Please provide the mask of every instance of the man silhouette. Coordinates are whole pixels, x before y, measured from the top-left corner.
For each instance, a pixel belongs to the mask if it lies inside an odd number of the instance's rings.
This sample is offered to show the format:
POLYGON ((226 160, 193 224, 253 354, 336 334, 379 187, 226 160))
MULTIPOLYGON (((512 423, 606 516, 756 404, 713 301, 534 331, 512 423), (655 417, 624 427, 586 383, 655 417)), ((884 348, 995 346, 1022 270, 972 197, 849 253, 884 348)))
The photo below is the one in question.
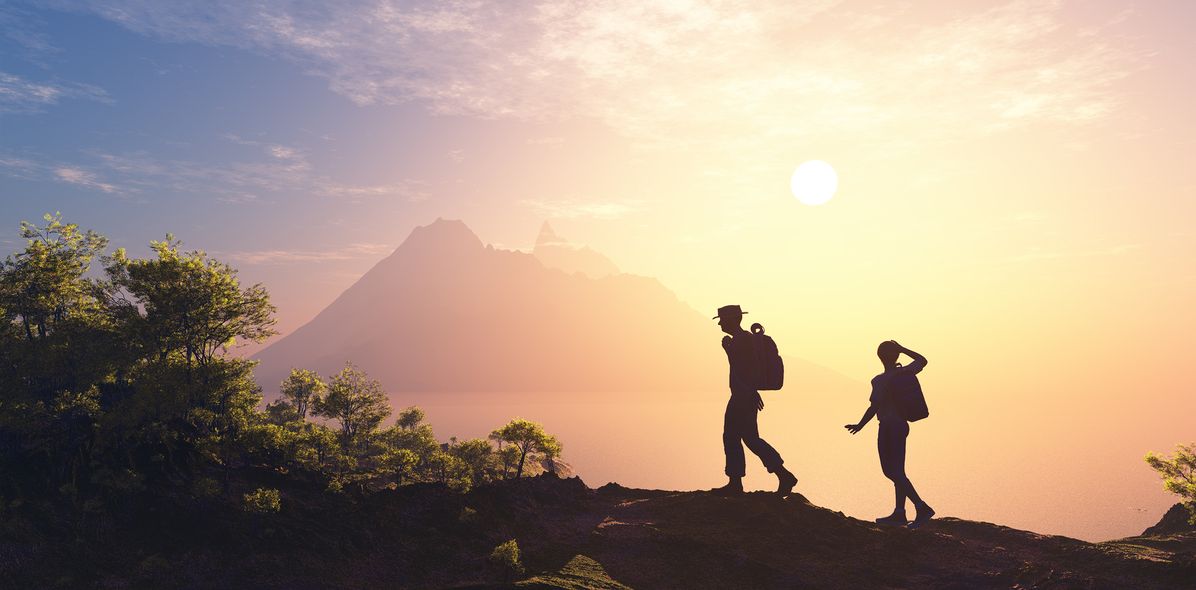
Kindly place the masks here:
POLYGON ((757 413, 765 407, 757 388, 760 370, 752 334, 742 328, 741 324, 744 313, 738 305, 727 305, 718 309, 719 326, 727 335, 722 338, 722 345, 727 355, 729 364, 729 383, 731 395, 724 417, 723 440, 726 459, 725 472, 729 479, 726 485, 713 491, 725 495, 743 494, 742 478, 746 475, 744 445, 757 455, 769 472, 778 475, 778 495, 785 496, 791 493, 798 479, 783 466, 783 460, 774 448, 758 435, 757 413))

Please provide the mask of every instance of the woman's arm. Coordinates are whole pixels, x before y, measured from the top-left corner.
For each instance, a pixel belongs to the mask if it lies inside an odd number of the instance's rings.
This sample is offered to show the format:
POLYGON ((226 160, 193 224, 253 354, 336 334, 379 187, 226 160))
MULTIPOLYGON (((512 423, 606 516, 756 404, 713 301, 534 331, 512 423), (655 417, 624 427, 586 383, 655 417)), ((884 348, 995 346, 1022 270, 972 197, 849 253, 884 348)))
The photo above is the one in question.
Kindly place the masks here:
POLYGON ((922 355, 899 344, 897 344, 901 351, 908 356, 913 359, 913 362, 905 367, 906 370, 915 374, 918 373, 926 367, 928 363, 927 359, 922 355))
POLYGON ((845 425, 845 427, 851 434, 855 434, 862 430, 866 425, 874 416, 876 412, 874 407, 870 405, 869 407, 857 424, 853 424, 845 425))

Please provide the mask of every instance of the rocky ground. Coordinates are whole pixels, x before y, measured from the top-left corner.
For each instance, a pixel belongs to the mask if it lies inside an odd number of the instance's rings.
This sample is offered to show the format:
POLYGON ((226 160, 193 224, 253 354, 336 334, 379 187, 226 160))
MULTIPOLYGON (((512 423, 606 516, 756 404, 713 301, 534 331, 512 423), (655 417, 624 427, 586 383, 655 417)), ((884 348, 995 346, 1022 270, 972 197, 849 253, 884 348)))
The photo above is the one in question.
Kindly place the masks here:
POLYGON ((418 485, 330 502, 326 493, 293 491, 284 496, 283 511, 246 526, 243 516, 202 513, 148 517, 122 535, 70 562, 57 545, 34 542, 17 563, 0 563, 0 579, 15 587, 185 588, 603 588, 607 589, 860 588, 1174 589, 1196 587, 1196 531, 1174 515, 1170 528, 1147 535, 1096 544, 952 518, 939 518, 918 531, 884 528, 809 504, 800 494, 783 500, 762 491, 730 499, 707 493, 627 489, 614 484, 591 490, 580 480, 544 476, 483 486, 463 495, 432 485, 418 485), (507 539, 517 540, 525 569, 518 575, 491 562, 490 551, 507 539))

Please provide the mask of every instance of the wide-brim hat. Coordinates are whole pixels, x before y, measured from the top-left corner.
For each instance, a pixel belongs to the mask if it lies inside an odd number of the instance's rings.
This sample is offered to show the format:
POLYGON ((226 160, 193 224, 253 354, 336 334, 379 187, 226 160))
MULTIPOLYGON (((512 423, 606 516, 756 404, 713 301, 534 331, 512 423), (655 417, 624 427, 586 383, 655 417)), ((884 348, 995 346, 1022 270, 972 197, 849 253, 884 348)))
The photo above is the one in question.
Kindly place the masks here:
POLYGON ((717 313, 718 314, 711 319, 718 319, 730 316, 730 317, 746 315, 748 312, 742 310, 739 305, 727 305, 722 307, 718 308, 717 313))

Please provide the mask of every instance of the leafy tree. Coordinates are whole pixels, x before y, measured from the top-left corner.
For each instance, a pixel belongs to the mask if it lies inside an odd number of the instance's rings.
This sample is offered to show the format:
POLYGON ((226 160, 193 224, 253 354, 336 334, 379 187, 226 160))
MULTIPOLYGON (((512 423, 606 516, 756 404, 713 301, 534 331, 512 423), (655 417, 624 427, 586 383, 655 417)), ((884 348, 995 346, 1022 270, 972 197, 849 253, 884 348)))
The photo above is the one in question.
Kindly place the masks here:
POLYGON ((425 413, 420 407, 412 406, 402 410, 396 422, 396 426, 403 430, 413 430, 419 427, 425 419, 425 413))
POLYGON ((132 313, 127 313, 144 345, 162 360, 172 353, 181 354, 189 371, 194 364, 206 365, 241 339, 260 342, 274 334, 274 308, 264 287, 259 284, 242 289, 233 267, 208 257, 204 251, 180 251, 181 243, 169 235, 164 241, 154 241, 149 245, 157 257, 148 259, 130 259, 122 248, 107 259, 107 270, 114 284, 133 298, 128 307, 132 313))
POLYGON ((494 469, 495 459, 494 449, 487 440, 479 439, 472 439, 449 446, 448 452, 459 459, 468 470, 472 484, 477 485, 489 480, 494 469))
POLYGON ((369 378, 367 374, 348 362, 345 368, 330 379, 327 393, 314 409, 315 414, 337 420, 341 426, 342 444, 349 449, 364 436, 373 433, 378 426, 391 412, 388 402, 379 382, 369 378))
POLYGON ((1196 443, 1185 445, 1177 445, 1174 457, 1160 456, 1153 453, 1148 453, 1145 460, 1154 469, 1158 472, 1163 479, 1166 490, 1180 496, 1182 502, 1189 512, 1189 522, 1196 525, 1196 443))
POLYGON ((508 479, 512 474, 519 461, 521 454, 520 449, 513 445, 505 444, 500 439, 498 442, 498 448, 495 454, 500 470, 503 479, 508 479))
POLYGON ((404 481, 412 478, 420 461, 420 457, 414 452, 408 449, 399 448, 388 451, 383 455, 382 462, 385 469, 394 476, 396 485, 402 485, 404 481))
POLYGON ((556 461, 561 455, 563 448, 560 442, 553 435, 548 435, 545 440, 541 443, 540 448, 543 457, 542 459, 546 470, 551 474, 556 475, 556 461))
POLYGON ((266 405, 265 412, 265 418, 269 423, 281 426, 300 421, 299 414, 291 403, 284 399, 278 399, 266 405))
POLYGON ((312 406, 318 404, 328 387, 315 371, 303 369, 292 369, 290 374, 281 384, 281 395, 293 408, 297 415, 299 420, 305 420, 312 406))
POLYGON ((3 277, 0 293, 0 305, 10 317, 18 321, 26 338, 30 341, 48 336, 58 326, 80 313, 93 312, 98 309, 97 290, 100 284, 85 277, 93 260, 107 245, 108 239, 90 230, 81 232, 76 224, 63 224, 60 215, 46 214, 44 218, 46 225, 41 227, 28 222, 22 222, 20 234, 26 241, 26 249, 7 258, 0 267, 3 277))
POLYGON ((513 445, 519 451, 519 457, 515 477, 518 478, 522 476, 525 464, 529 454, 544 453, 546 449, 553 450, 559 455, 559 445, 552 436, 547 434, 540 424, 520 418, 516 418, 506 425, 492 432, 490 439, 513 445))
POLYGON ((461 491, 467 491, 471 484, 471 476, 469 468, 461 459, 443 450, 438 449, 427 458, 426 468, 429 479, 434 482, 446 484, 451 488, 461 491))
POLYGON ((391 448, 398 449, 406 449, 414 452, 419 459, 421 464, 426 463, 428 457, 440 448, 439 444, 436 439, 431 425, 423 423, 424 412, 417 407, 410 407, 401 411, 395 425, 385 431, 382 437, 391 448))

